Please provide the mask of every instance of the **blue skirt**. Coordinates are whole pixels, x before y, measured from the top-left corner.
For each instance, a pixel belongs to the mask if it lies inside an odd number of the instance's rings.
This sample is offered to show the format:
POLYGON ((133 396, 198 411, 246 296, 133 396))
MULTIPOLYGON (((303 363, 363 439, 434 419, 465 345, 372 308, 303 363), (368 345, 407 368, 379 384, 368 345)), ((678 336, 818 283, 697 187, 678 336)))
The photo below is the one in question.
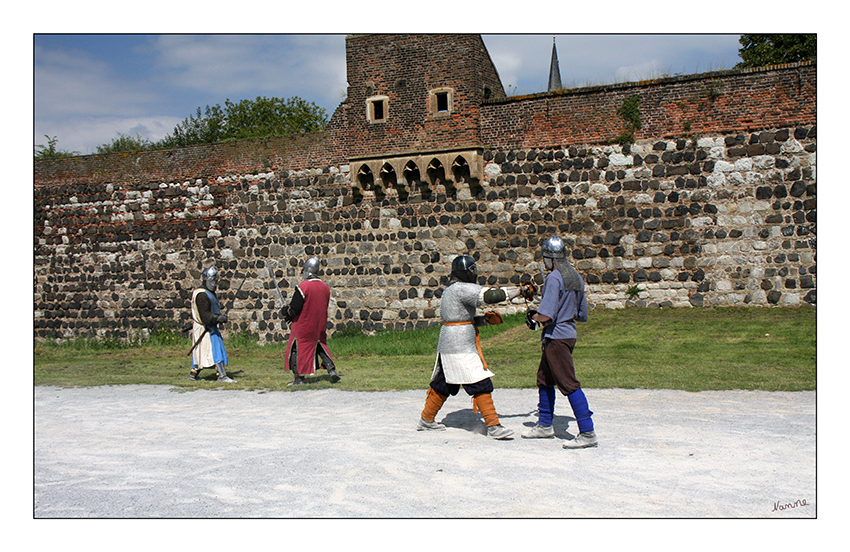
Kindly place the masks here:
MULTIPOLYGON (((217 364, 222 361, 224 365, 228 365, 228 360, 222 337, 219 330, 216 325, 207 334, 203 339, 209 339, 211 347, 214 363, 217 364)), ((203 367, 195 366, 193 355, 192 364, 192 368, 196 370, 203 367)))

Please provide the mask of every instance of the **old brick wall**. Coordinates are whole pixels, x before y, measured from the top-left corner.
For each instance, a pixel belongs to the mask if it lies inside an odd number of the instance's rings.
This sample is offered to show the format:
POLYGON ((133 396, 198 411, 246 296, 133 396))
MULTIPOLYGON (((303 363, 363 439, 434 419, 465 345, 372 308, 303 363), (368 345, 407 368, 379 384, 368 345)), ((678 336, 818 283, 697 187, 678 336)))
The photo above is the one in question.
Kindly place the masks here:
POLYGON ((461 148, 480 145, 479 109, 487 87, 492 98, 504 97, 504 92, 482 40, 479 35, 354 35, 347 37, 348 94, 343 108, 346 117, 345 138, 349 158, 377 157, 389 154, 461 148), (440 88, 454 89, 453 101, 454 107, 450 116, 435 115, 428 112, 428 91, 440 88), (378 95, 388 96, 388 115, 385 122, 371 123, 365 117, 367 98, 378 95))
MULTIPOLYGON (((667 103, 651 99, 662 92, 658 82, 482 104, 480 116, 485 177, 472 188, 465 182, 410 189, 409 196, 354 194, 350 181, 344 104, 334 115, 330 129, 322 133, 155 152, 93 156, 36 162, 34 180, 34 334, 37 339, 95 335, 129 338, 168 324, 180 328, 189 326, 189 299, 203 269, 214 262, 224 275, 220 293, 226 306, 243 278, 247 278, 224 331, 255 333, 264 342, 280 342, 287 336, 278 312, 279 302, 266 267, 272 265, 286 297, 300 274, 299 264, 313 253, 322 257, 324 279, 333 287, 330 325, 336 330, 350 323, 368 330, 425 326, 438 322, 439 298, 452 256, 470 251, 478 257, 482 282, 501 285, 538 277, 539 241, 555 232, 567 240, 574 263, 587 280, 589 302, 596 307, 736 305, 812 305, 816 303, 816 139, 813 64, 760 72, 757 80, 777 83, 775 102, 744 73, 707 76, 719 93, 702 110, 713 109, 711 123, 697 119, 698 100, 667 103), (639 94, 644 125, 628 148, 607 143, 622 127, 605 127, 608 112, 598 106, 615 106, 639 94), (586 112, 587 135, 545 113, 556 102, 567 102, 586 112), (694 116, 689 133, 666 110, 687 107, 694 116), (782 104, 784 86, 799 76, 795 103, 782 104), (724 95, 751 97, 748 120, 744 107, 724 95), (551 128, 536 130, 524 122, 540 116, 551 128), (633 301, 626 292, 634 285, 642 291, 633 301), (583 108, 580 97, 596 107, 583 108)), ((700 91, 700 80, 674 81, 668 84, 700 91)), ((522 302, 499 309, 507 313, 525 310, 522 302)))
POLYGON ((550 147, 581 144, 601 144, 609 142, 627 129, 627 124, 617 112, 628 98, 639 97, 641 126, 634 134, 636 140, 758 130, 816 124, 816 65, 810 61, 786 66, 738 71, 729 71, 668 78, 638 83, 593 87, 487 101, 482 107, 482 143, 492 147, 511 148, 550 147))

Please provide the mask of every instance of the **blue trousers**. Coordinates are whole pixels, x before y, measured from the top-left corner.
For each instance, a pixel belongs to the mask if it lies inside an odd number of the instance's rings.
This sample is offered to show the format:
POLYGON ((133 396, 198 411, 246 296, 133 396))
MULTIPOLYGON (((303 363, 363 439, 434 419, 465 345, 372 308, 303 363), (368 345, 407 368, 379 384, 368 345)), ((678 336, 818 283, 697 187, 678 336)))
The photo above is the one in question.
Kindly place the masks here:
MULTIPOLYGON (((580 432, 586 432, 595 430, 592 420, 592 412, 589 408, 588 403, 582 389, 578 389, 567 396, 574 414, 580 432)), ((537 388, 539 392, 538 415, 538 424, 544 426, 551 426, 553 422, 555 398, 555 386, 541 386, 537 388)))

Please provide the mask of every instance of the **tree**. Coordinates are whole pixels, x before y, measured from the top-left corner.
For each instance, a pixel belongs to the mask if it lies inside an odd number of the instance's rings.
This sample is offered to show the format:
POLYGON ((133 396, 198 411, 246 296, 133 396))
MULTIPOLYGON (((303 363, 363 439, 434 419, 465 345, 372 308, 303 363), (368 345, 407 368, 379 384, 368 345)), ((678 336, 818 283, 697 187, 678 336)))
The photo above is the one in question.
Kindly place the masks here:
POLYGON ((328 120, 325 110, 296 96, 288 99, 258 97, 255 101, 245 100, 235 103, 227 99, 223 108, 218 105, 197 108, 196 113, 179 122, 172 132, 159 141, 152 142, 138 135, 132 136, 120 134, 111 142, 97 147, 98 154, 118 152, 151 150, 221 142, 229 140, 256 138, 322 130, 327 126, 328 120))
POLYGON ((174 131, 158 143, 157 147, 174 147, 252 138, 257 138, 323 130, 328 123, 326 111, 313 103, 294 96, 290 99, 257 97, 255 101, 245 100, 235 103, 227 99, 223 108, 218 105, 205 107, 203 112, 199 106, 195 115, 185 119, 175 127, 174 131))
POLYGON ((71 157, 79 154, 79 152, 71 152, 63 150, 57 150, 56 147, 58 140, 56 136, 52 137, 44 135, 48 141, 48 146, 40 145, 36 145, 34 156, 35 159, 41 159, 56 158, 71 157))
POLYGON ((778 64, 790 63, 814 59, 817 55, 817 34, 770 34, 764 35, 746 34, 740 36, 739 43, 743 46, 738 50, 743 61, 737 64, 735 68, 747 68, 778 64))
POLYGON ((212 108, 208 105, 203 113, 199 106, 196 114, 185 119, 174 128, 173 132, 161 140, 158 145, 164 148, 188 146, 193 144, 214 143, 221 141, 223 137, 221 130, 221 123, 224 117, 220 107, 217 105, 212 108))
POLYGON ((119 133, 117 137, 110 143, 97 146, 97 153, 101 154, 118 152, 141 151, 153 149, 154 145, 150 140, 143 138, 139 135, 133 136, 126 135, 119 133))

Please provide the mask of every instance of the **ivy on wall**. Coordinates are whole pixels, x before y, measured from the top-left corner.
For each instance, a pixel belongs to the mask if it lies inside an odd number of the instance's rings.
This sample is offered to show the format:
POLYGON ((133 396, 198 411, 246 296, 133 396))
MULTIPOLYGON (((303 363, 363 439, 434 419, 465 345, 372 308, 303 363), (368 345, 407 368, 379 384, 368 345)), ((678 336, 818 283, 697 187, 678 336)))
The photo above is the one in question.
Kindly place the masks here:
POLYGON ((618 108, 617 113, 626 123, 626 129, 611 141, 624 146, 635 142, 634 133, 642 127, 640 112, 640 97, 636 95, 624 100, 620 108, 618 108))

